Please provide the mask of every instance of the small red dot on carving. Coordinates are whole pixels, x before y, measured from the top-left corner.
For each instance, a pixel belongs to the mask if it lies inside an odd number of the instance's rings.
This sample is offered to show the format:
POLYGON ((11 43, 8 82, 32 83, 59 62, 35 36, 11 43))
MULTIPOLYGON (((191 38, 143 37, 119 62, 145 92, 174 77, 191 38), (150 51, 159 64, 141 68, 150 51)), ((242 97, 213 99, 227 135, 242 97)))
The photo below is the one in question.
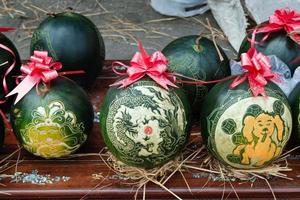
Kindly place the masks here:
POLYGON ((150 126, 146 126, 144 129, 144 133, 147 135, 151 135, 153 130, 150 126))

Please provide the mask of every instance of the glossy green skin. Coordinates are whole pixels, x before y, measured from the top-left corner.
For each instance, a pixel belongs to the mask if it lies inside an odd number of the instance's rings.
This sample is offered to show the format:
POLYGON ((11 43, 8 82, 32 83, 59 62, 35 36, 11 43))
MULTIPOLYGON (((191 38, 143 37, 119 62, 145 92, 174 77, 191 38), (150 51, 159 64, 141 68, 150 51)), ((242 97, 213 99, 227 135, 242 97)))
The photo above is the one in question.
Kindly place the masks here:
POLYGON ((32 55, 34 50, 46 50, 49 52, 49 56, 53 57, 57 61, 62 62, 63 66, 62 71, 79 70, 83 70, 87 73, 79 75, 72 75, 71 78, 82 86, 89 87, 94 81, 101 70, 105 59, 105 46, 101 35, 96 26, 87 18, 79 14, 68 12, 66 12, 47 17, 39 26, 34 33, 31 42, 31 53, 32 55))
POLYGON ((291 141, 290 139, 289 145, 294 146, 299 146, 300 140, 300 120, 299 122, 300 116, 299 118, 300 112, 300 107, 299 109, 300 103, 300 83, 298 83, 290 94, 288 98, 289 98, 290 105, 292 109, 293 119, 293 131, 291 137, 291 141))
MULTIPOLYGON (((18 52, 15 46, 14 45, 4 34, 0 33, 0 44, 4 45, 11 49, 14 52, 16 61, 15 67, 13 69, 6 77, 7 85, 9 90, 12 90, 15 86, 16 85, 15 80, 15 76, 21 73, 19 71, 21 64, 20 57, 18 52)), ((0 77, 2 81, 2 79, 6 71, 12 64, 14 60, 14 58, 12 54, 1 48, 0 49, 0 64, 1 64, 8 61, 8 63, 2 66, 0 66, 0 77)), ((6 103, 1 105, 1 109, 6 112, 7 111, 9 111, 10 106, 12 102, 10 97, 9 99, 6 103)), ((2 82, 1 80, 0 93, 0 99, 4 99, 5 96, 2 82)))
MULTIPOLYGON (((284 31, 280 31, 272 33, 271 33, 268 39, 264 42, 259 43, 255 45, 255 47, 258 51, 263 53, 266 55, 275 55, 288 65, 290 69, 292 74, 293 74, 295 70, 300 64, 300 45, 296 43, 286 35, 288 34, 284 31)), ((241 53, 247 52, 250 47, 250 45, 249 41, 245 38, 241 45, 240 50, 239 48, 238 58, 240 58, 241 53)), ((265 34, 259 33, 261 34, 256 34, 256 36, 255 40, 260 42, 265 34)), ((251 38, 251 35, 247 36, 251 38)))
POLYGON ((1 148, 4 142, 5 136, 5 129, 3 120, 0 120, 0 146, 1 148))
MULTIPOLYGON (((105 143, 108 148, 113 155, 120 160, 125 163, 129 165, 144 168, 151 168, 162 165, 163 164, 169 161, 178 155, 184 147, 184 145, 180 146, 176 146, 176 153, 175 153, 171 156, 169 155, 164 158, 164 160, 159 163, 154 163, 153 161, 149 161, 145 160, 142 164, 138 164, 134 162, 132 162, 130 158, 125 159, 123 153, 118 150, 113 144, 110 139, 107 132, 107 117, 110 107, 111 102, 117 98, 120 92, 120 90, 127 90, 127 88, 123 89, 119 89, 116 87, 111 87, 108 91, 104 99, 102 106, 100 110, 100 124, 102 136, 105 143)), ((188 100, 183 90, 178 88, 179 89, 170 88, 169 92, 178 95, 178 96, 182 101, 184 108, 186 116, 187 124, 185 131, 185 144, 186 144, 189 138, 189 134, 191 127, 190 121, 191 117, 190 104, 189 106, 188 100)), ((147 80, 151 83, 153 83, 152 81, 147 78, 143 78, 142 80, 147 80)), ((128 87, 134 87, 136 83, 128 87)), ((167 151, 166 149, 163 150, 167 151)))
MULTIPOLYGON (((84 134, 88 135, 91 131, 93 127, 93 123, 94 115, 93 108, 88 96, 83 89, 79 87, 76 83, 69 79, 61 77, 59 77, 51 82, 49 91, 45 94, 38 95, 35 87, 28 93, 16 104, 12 106, 11 115, 11 123, 13 127, 14 132, 21 144, 24 144, 23 136, 20 130, 25 128, 33 120, 32 111, 36 109, 41 106, 45 108, 50 104, 48 103, 55 101, 59 101, 63 103, 66 111, 70 111, 75 114, 77 123, 82 123, 84 127, 84 134)), ((71 135, 74 137, 78 137, 80 136, 71 134, 75 134, 69 131, 65 131, 65 136, 71 135)), ((40 88, 42 87, 40 84, 40 88)))
MULTIPOLYGON (((169 70, 193 78, 206 81, 220 79, 230 75, 230 71, 229 62, 227 57, 220 47, 218 47, 224 59, 225 60, 221 61, 214 45, 212 41, 206 38, 202 37, 199 41, 199 47, 197 47, 196 41, 199 36, 195 35, 192 35, 179 38, 173 41, 166 46, 162 51, 165 56, 169 59, 169 65, 168 63, 169 70)), ((192 107, 193 113, 198 116, 203 99, 213 84, 207 85, 193 85, 183 84, 183 88, 188 95, 189 100, 192 107)))
MULTIPOLYGON (((230 89, 230 85, 232 82, 232 80, 228 80, 217 84, 213 87, 205 98, 203 104, 204 105, 201 111, 200 118, 201 130, 201 134, 204 142, 210 153, 225 165, 231 165, 223 160, 216 150, 214 146, 214 142, 213 136, 209 134, 207 121, 207 117, 217 108, 220 108, 223 104, 223 106, 231 99, 227 96, 229 91, 232 92, 232 97, 235 91, 244 91, 247 96, 252 96, 252 92, 250 91, 248 83, 244 82, 233 89, 230 89)), ((285 95, 278 86, 271 82, 269 82, 265 87, 267 96, 271 96, 267 89, 272 90, 276 94, 281 97, 281 99, 288 107, 290 109, 288 102, 288 100, 285 95)), ((236 96, 238 99, 240 94, 236 93, 236 96)))

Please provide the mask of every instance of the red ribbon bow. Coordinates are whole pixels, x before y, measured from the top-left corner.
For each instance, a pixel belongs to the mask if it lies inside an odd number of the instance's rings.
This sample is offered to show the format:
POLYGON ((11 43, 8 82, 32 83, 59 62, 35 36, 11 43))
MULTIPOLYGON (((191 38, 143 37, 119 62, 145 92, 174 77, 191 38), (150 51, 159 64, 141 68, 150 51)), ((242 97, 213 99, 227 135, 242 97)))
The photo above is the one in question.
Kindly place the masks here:
POLYGON ((257 33, 268 33, 263 37, 262 41, 265 41, 269 36, 272 32, 276 32, 283 29, 284 30, 289 34, 290 38, 294 40, 295 42, 300 43, 300 37, 299 33, 300 29, 300 13, 290 9, 282 9, 280 10, 276 10, 274 14, 273 15, 269 17, 269 23, 267 24, 262 24, 258 29, 257 33))
POLYGON ((157 83, 164 88, 168 90, 168 86, 178 87, 168 79, 174 76, 168 73, 167 72, 167 59, 162 53, 158 51, 154 52, 150 57, 144 49, 141 42, 139 42, 139 48, 140 52, 135 53, 135 54, 130 62, 130 66, 126 66, 126 65, 120 62, 114 62, 112 66, 122 66, 126 68, 126 72, 122 73, 118 72, 114 67, 113 70, 117 75, 127 75, 128 77, 119 81, 118 81, 110 86, 121 86, 118 88, 123 88, 137 81, 142 78, 146 75, 153 79, 157 83))
POLYGON ((249 52, 241 54, 241 67, 247 71, 241 76, 238 76, 233 82, 230 86, 230 88, 234 88, 248 79, 249 85, 252 92, 254 96, 258 96, 260 94, 265 97, 267 96, 265 91, 264 86, 267 85, 267 81, 270 80, 277 81, 279 76, 278 74, 272 72, 269 58, 263 54, 257 51, 255 48, 251 47, 248 51, 249 52))
POLYGON ((5 97, 7 97, 16 94, 18 94, 16 100, 15 99, 15 104, 24 96, 36 85, 36 86, 38 90, 38 84, 42 81, 46 83, 58 77, 57 69, 58 70, 62 68, 62 64, 59 62, 53 62, 53 59, 50 57, 48 57, 48 52, 46 51, 34 51, 34 55, 30 57, 30 62, 20 67, 21 72, 26 76, 20 84, 5 97))

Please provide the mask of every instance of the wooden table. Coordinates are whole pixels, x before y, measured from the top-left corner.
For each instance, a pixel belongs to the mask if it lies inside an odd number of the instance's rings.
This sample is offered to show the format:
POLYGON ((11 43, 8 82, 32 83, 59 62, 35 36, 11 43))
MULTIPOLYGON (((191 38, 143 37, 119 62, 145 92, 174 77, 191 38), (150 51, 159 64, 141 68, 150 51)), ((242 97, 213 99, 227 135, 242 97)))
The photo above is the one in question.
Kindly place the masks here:
MULTIPOLYGON (((11 195, 0 194, 0 198, 5 199, 32 199, 36 198, 49 199, 79 199, 83 197, 91 199, 133 199, 136 189, 129 185, 126 185, 126 181, 116 179, 113 172, 96 156, 85 157, 61 160, 46 160, 34 157, 22 149, 21 156, 22 162, 18 164, 17 171, 24 172, 30 172, 36 169, 41 174, 50 174, 54 176, 69 176, 70 180, 65 182, 61 181, 52 184, 38 185, 27 183, 11 183, 9 179, 3 179, 0 186, 0 192, 8 193, 11 195), (101 174, 109 178, 105 180, 98 180, 93 178, 93 174, 101 174)), ((166 187, 183 199, 222 199, 223 194, 225 199, 237 199, 234 191, 228 182, 219 181, 207 181, 208 174, 197 171, 191 171, 184 174, 191 189, 191 193, 187 188, 182 177, 179 173, 174 175, 167 183, 166 187)), ((289 162, 292 172, 287 172, 288 176, 295 179, 291 181, 275 178, 269 181, 275 194, 278 199, 300 199, 300 161, 296 158, 300 158, 300 155, 293 155, 289 162)), ((248 182, 232 182, 236 192, 240 199, 273 199, 272 193, 264 180, 258 180, 252 184, 248 182)), ((109 84, 116 80, 110 77, 114 76, 110 71, 110 62, 107 62, 103 72, 104 75, 100 76, 89 92, 96 110, 98 111, 109 84)), ((90 136, 88 142, 76 153, 98 153, 104 146, 100 134, 98 123, 95 123, 93 131, 90 136)), ((175 199, 172 195, 160 187, 153 184, 148 184, 146 188, 146 199, 175 199)), ((13 137, 7 136, 5 147, 1 149, 1 155, 5 157, 16 149, 16 142, 13 137)), ((15 172, 15 167, 1 173, 12 174, 15 172)), ((140 190, 138 198, 142 199, 143 190, 140 190)), ((8 161, 11 162, 16 162, 16 157, 8 161)))

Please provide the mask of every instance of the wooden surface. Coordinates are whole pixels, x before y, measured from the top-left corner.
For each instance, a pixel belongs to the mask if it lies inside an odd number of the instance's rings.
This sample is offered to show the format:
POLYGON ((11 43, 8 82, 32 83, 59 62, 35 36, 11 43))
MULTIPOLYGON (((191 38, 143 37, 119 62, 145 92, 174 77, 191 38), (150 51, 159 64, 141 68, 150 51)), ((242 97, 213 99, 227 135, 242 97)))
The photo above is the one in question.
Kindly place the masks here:
MULTIPOLYGON (((28 183, 11 183, 9 179, 5 179, 1 180, 0 191, 0 198, 5 199, 32 199, 36 198, 43 199, 79 199, 83 197, 89 199, 133 199, 136 189, 126 183, 126 181, 117 179, 105 164, 97 156, 77 158, 61 160, 46 160, 35 157, 31 155, 24 150, 21 154, 21 158, 22 162, 18 164, 17 172, 30 172, 33 170, 38 170, 40 174, 49 174, 53 176, 68 176, 72 179, 66 182, 61 181, 56 183, 43 185, 36 185, 28 183), (109 177, 105 180, 98 180, 93 178, 93 174, 101 174, 105 177, 109 177), (2 194, 3 192, 11 195, 2 194)), ((226 199, 237 199, 234 191, 227 181, 224 186, 223 181, 208 181, 208 174, 197 171, 184 172, 191 189, 191 193, 187 188, 181 175, 176 173, 166 185, 173 192, 183 199, 222 199, 222 195, 226 199)), ((300 161, 297 159, 300 155, 294 155, 289 161, 289 166, 294 170, 286 174, 294 180, 291 181, 275 178, 269 181, 277 199, 300 199, 300 161)), ((240 199, 273 199, 272 192, 264 180, 259 180, 254 183, 244 182, 231 182, 240 199)), ((95 110, 98 111, 109 84, 115 80, 110 72, 109 66, 98 79, 89 92, 91 96, 95 110)), ((100 136, 99 125, 95 123, 93 131, 90 136, 88 142, 76 153, 98 153, 104 146, 100 136)), ((175 199, 172 195, 154 184, 148 184, 146 190, 146 199, 175 199)), ((1 156, 5 157, 16 149, 16 142, 11 136, 7 136, 5 147, 1 149, 1 156)), ((16 170, 14 166, 15 158, 9 161, 13 167, 2 173, 13 174, 16 170)), ((143 190, 140 190, 138 198, 142 199, 143 190)))

